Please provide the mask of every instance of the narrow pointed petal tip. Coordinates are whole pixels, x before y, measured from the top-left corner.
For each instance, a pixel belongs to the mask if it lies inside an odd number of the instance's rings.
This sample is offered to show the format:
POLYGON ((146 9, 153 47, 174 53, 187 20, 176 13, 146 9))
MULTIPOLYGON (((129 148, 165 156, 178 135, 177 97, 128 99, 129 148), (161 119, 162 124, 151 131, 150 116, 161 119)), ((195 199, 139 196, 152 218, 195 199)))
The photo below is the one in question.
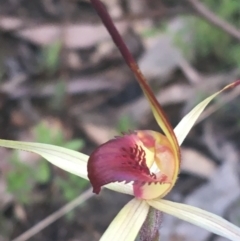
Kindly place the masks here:
POLYGON ((149 205, 163 212, 167 213, 183 220, 191 223, 207 230, 211 232, 226 238, 233 241, 240 241, 240 228, 219 216, 199 208, 184 204, 169 201, 165 200, 153 200, 148 202, 149 205))
MULTIPOLYGON (((148 199, 155 198, 161 195, 162 191, 161 185, 166 184, 170 185, 171 181, 165 173, 160 171, 153 173, 149 170, 157 157, 156 154, 156 140, 160 141, 154 138, 155 132, 151 131, 137 131, 132 133, 124 135, 125 136, 115 138, 100 146, 91 154, 88 163, 88 176, 93 188, 93 192, 97 194, 100 192, 102 186, 115 182, 119 182, 132 183, 135 196, 142 199, 148 199)), ((163 157, 167 157, 169 155, 163 154, 168 152, 169 148, 162 148, 163 157)), ((162 140, 163 144, 166 144, 166 137, 158 133, 157 135, 161 136, 160 140, 162 140)), ((172 167, 169 159, 168 166, 172 167)), ((162 169, 165 170, 165 162, 162 169)), ((166 186, 164 186, 164 191, 166 190, 166 186)))
POLYGON ((175 128, 174 131, 178 141, 179 145, 181 145, 184 140, 199 117, 204 110, 211 101, 217 96, 224 91, 234 88, 240 85, 240 80, 238 80, 234 82, 224 87, 224 88, 210 96, 205 99, 196 106, 186 115, 183 118, 175 128))
POLYGON ((240 80, 236 80, 236 81, 228 85, 224 88, 222 89, 224 90, 237 87, 239 84, 240 86, 240 80))

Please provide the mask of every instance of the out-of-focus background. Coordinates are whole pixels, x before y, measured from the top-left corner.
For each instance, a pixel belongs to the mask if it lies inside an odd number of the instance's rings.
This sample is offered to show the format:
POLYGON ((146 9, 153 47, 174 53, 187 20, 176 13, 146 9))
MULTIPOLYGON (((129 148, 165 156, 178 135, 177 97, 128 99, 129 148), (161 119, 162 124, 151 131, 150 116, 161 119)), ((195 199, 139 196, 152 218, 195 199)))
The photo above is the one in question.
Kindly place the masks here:
MULTIPOLYGON (((136 129, 146 129, 159 130, 148 105, 133 75, 127 67, 95 12, 88 1, 72 0, 0 0, 0 138, 49 143, 66 147, 89 154, 97 146, 124 131, 136 129)), ((106 6, 131 52, 135 57, 158 98, 168 115, 173 126, 194 106, 207 96, 240 77, 240 1, 218 0, 150 0, 103 0, 106 6)), ((240 226, 240 188, 239 184, 240 136, 240 90, 237 88, 223 94, 214 101, 191 132, 182 147, 182 170, 177 184, 168 199, 197 206, 222 216, 240 226)), ((38 156, 29 153, 12 151, 0 148, 0 241, 12 240, 80 195, 91 186, 88 182, 65 172, 49 164, 38 156)), ((35 241, 97 241, 115 215, 131 197, 105 190, 100 195, 90 198, 78 207, 29 239, 35 241)), ((214 236, 206 231, 165 214, 161 230, 161 241, 224 241, 225 239, 214 236)), ((25 241, 25 238, 15 240, 25 241)))

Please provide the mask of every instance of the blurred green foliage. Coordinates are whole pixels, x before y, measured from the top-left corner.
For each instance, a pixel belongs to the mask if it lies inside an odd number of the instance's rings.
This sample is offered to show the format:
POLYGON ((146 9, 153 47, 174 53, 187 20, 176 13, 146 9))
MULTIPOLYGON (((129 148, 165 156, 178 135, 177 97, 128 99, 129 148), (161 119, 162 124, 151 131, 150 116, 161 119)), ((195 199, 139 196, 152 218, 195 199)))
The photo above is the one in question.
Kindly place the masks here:
MULTIPOLYGON (((196 18, 188 21, 194 31, 193 41, 194 46, 197 52, 198 56, 206 57, 210 55, 213 55, 221 62, 226 66, 233 66, 240 67, 240 44, 225 32, 217 28, 210 23, 201 18, 196 18)), ((219 1, 211 0, 203 0, 202 2, 215 14, 228 22, 237 28, 240 28, 240 5, 239 1, 217 0, 219 1)))
MULTIPOLYGON (((146 30, 142 34, 143 37, 153 37, 160 34, 165 31, 174 36, 174 42, 184 53, 185 57, 190 58, 194 57, 196 60, 204 61, 204 67, 210 63, 215 69, 219 69, 233 67, 240 67, 240 46, 239 42, 227 33, 213 25, 203 18, 199 17, 196 15, 187 15, 185 14, 177 20, 178 24, 171 22, 167 21, 146 30), (181 20, 185 19, 181 27, 181 20)), ((216 15, 231 24, 238 29, 240 28, 240 5, 239 1, 219 0, 218 1, 212 0, 203 0, 200 1, 216 15)))
MULTIPOLYGON (((88 181, 84 180, 79 177, 69 173, 64 172, 64 176, 56 175, 52 171, 52 167, 47 161, 43 159, 38 162, 31 165, 24 163, 20 161, 18 151, 14 151, 10 159, 11 164, 12 168, 6 175, 6 179, 7 183, 8 191, 14 195, 15 199, 22 203, 27 203, 31 202, 31 194, 36 184, 46 184, 52 179, 57 187, 61 192, 63 196, 67 201, 71 200, 75 197, 81 193, 88 184, 88 181)), ((84 141, 80 139, 66 140, 63 132, 61 128, 49 125, 43 122, 37 125, 34 129, 34 131, 36 142, 46 143, 60 146, 74 150, 78 150, 84 147, 84 141)))
POLYGON ((54 92, 52 98, 50 102, 50 105, 51 109, 56 110, 54 111, 59 111, 63 110, 65 106, 66 94, 66 90, 67 86, 66 85, 66 81, 60 78, 56 84, 55 87, 54 92))
POLYGON ((162 33, 162 32, 166 30, 166 24, 162 23, 160 24, 156 25, 158 26, 151 27, 147 29, 145 29, 142 33, 141 31, 141 36, 145 38, 149 38, 157 36, 162 33))
POLYGON ((44 48, 42 53, 43 57, 43 68, 48 70, 50 74, 51 73, 54 73, 57 69, 59 65, 60 61, 60 55, 62 47, 62 43, 59 41, 60 42, 56 42, 44 48))
POLYGON ((19 202, 24 203, 28 203, 29 199, 29 195, 32 187, 31 177, 32 171, 31 167, 19 161, 18 152, 19 151, 14 151, 10 159, 9 160, 12 166, 11 170, 7 172, 6 177, 8 192, 12 193, 19 202))
POLYGON ((134 125, 131 119, 127 116, 123 116, 118 120, 117 126, 117 130, 120 134, 121 133, 127 132, 133 129, 134 127, 134 125))
MULTIPOLYGON (((57 72, 56 71, 60 70, 63 74, 63 70, 61 64, 61 55, 63 47, 61 41, 58 41, 42 49, 42 60, 41 64, 42 70, 48 74, 48 75, 52 75, 57 72)), ((66 82, 63 76, 58 78, 58 80, 55 84, 54 92, 52 98, 50 102, 50 106, 53 110, 58 111, 62 110, 64 105, 66 94, 66 82)))

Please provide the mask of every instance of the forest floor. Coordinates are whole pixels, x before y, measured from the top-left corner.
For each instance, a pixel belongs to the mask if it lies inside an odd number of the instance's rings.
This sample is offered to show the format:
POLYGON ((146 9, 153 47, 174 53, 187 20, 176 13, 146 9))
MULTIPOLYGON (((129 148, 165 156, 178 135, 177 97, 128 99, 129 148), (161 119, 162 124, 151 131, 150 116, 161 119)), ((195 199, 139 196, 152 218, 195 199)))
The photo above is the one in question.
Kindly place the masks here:
MULTIPOLYGON (((127 67, 104 27, 88 1, 38 0, 0 1, 0 137, 6 139, 32 141, 55 144, 90 154, 96 147, 124 131, 139 129, 159 130, 148 105, 133 75, 127 67)), ((206 97, 219 90, 225 85, 240 78, 240 69, 233 64, 226 64, 210 51, 205 57, 201 56, 193 43, 192 18, 197 18, 190 4, 184 4, 154 0, 149 3, 143 0, 135 1, 114 0, 104 1, 117 27, 146 77, 174 127, 188 111, 206 97)), ((240 214, 240 170, 239 166, 240 156, 240 87, 223 94, 204 112, 199 121, 190 133, 182 147, 182 165, 179 180, 167 199, 189 204, 205 209, 224 217, 239 226, 240 214)), ((52 166, 37 156, 27 153, 10 151, 2 148, 0 164, 0 241, 12 240, 73 200, 91 187, 88 182, 52 166)), ((90 197, 75 209, 62 217, 29 239, 36 241, 91 241, 98 240, 116 214, 131 197, 105 190, 98 196, 90 197)), ((161 241, 222 241, 226 240, 165 214, 161 230, 161 241)), ((15 240, 22 241, 27 240, 23 237, 15 240)))

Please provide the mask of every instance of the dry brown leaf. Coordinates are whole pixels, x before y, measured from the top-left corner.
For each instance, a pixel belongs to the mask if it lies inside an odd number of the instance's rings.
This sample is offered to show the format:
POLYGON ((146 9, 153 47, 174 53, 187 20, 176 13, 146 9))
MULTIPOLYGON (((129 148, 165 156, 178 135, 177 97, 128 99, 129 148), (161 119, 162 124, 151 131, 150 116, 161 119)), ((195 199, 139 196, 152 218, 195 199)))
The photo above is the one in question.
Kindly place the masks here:
MULTIPOLYGON (((110 38, 109 34, 103 25, 77 24, 72 24, 64 28, 60 25, 54 24, 43 24, 38 26, 21 30, 16 33, 17 36, 22 38, 34 44, 42 46, 47 46, 52 44, 60 40, 64 43, 66 47, 70 49, 74 49, 89 48, 94 46, 105 40, 110 38)), ((126 22, 117 22, 116 26, 122 36, 127 30, 127 26, 128 26, 126 22)))
POLYGON ((82 126, 89 138, 93 141, 98 145, 100 145, 108 141, 114 137, 112 136, 116 136, 117 134, 116 130, 112 128, 104 126, 99 125, 95 125, 91 123, 87 123, 86 121, 86 123, 82 123, 82 126))
POLYGON ((181 168, 182 170, 204 178, 208 178, 212 176, 217 167, 215 163, 211 159, 197 151, 193 149, 187 148, 181 148, 182 160, 181 168))
POLYGON ((24 24, 22 20, 16 17, 4 16, 0 16, 0 29, 1 29, 5 31, 11 31, 16 30, 23 26, 23 24, 24 24))

